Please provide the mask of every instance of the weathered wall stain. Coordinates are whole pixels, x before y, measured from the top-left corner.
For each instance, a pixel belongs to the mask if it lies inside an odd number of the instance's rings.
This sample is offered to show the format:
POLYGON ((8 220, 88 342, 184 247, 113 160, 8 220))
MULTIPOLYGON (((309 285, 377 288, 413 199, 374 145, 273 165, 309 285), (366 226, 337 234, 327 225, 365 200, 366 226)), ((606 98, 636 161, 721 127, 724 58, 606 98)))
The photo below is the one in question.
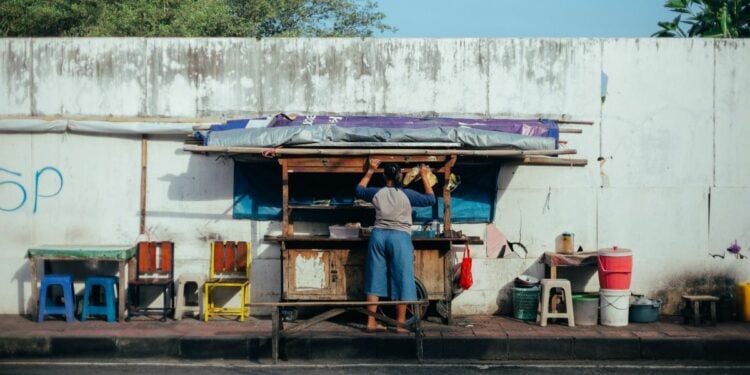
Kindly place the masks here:
POLYGON ((663 280, 663 284, 669 287, 659 288, 647 297, 661 299, 663 302, 661 314, 678 314, 682 312, 682 295, 711 295, 715 296, 734 295, 735 291, 736 280, 728 275, 720 272, 703 272, 705 273, 687 271, 682 275, 663 280))

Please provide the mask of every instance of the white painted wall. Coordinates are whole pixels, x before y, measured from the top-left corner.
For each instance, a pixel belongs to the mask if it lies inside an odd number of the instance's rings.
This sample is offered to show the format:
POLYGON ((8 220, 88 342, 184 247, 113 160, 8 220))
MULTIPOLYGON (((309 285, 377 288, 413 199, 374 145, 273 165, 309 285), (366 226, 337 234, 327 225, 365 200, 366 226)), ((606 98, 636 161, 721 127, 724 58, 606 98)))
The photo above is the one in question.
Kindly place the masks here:
MULTIPOLYGON (((595 121, 595 126, 582 126, 584 134, 562 134, 589 164, 586 168, 524 166, 501 169, 495 224, 513 241, 522 241, 530 251, 528 259, 486 259, 481 245, 473 248, 475 285, 455 298, 455 314, 483 314, 511 310, 507 298, 511 281, 521 273, 541 276, 540 255, 554 248, 554 237, 565 230, 575 232, 577 244, 588 250, 617 245, 633 249, 635 256, 633 291, 672 298, 681 291, 719 291, 730 280, 750 278, 750 259, 716 258, 735 238, 746 250, 750 245, 750 113, 750 72, 744 69, 750 58, 750 42, 741 40, 671 39, 345 39, 65 39, 0 39, 0 116, 28 115, 167 117, 232 117, 272 114, 276 112, 514 117, 536 116, 565 117, 595 121)), ((4 250, 0 255, 0 274, 10 286, 0 289, 0 313, 28 312, 29 268, 24 255, 29 246, 45 243, 119 243, 137 241, 141 143, 138 136, 101 136, 66 134, 1 134, 0 139, 0 230, 4 250), (36 172, 51 166, 41 174, 36 188, 36 172)), ((233 162, 181 151, 181 137, 159 136, 148 140, 147 228, 151 238, 175 240, 177 272, 206 272, 211 239, 251 240, 254 258, 252 299, 260 302, 278 299, 280 288, 278 247, 261 242, 263 235, 279 231, 279 223, 231 220, 233 162)), ((595 291, 599 288, 594 272, 566 272, 577 290, 595 291)), ((483 236, 484 225, 468 225, 459 229, 483 236)))

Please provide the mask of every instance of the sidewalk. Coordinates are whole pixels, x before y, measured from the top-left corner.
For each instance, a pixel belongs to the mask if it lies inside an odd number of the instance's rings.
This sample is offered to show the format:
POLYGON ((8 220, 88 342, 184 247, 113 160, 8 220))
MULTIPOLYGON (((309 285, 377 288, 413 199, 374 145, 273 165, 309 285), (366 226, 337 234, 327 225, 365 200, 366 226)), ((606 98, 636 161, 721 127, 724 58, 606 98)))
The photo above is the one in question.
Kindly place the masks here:
MULTIPOLYGON (((572 327, 552 324, 544 327, 506 317, 490 316, 456 317, 454 327, 425 321, 424 362, 447 360, 710 360, 750 361, 750 323, 730 322, 698 327, 683 325, 678 317, 663 317, 658 323, 632 324, 620 328, 600 326, 572 327)), ((251 318, 245 322, 217 319, 207 323, 189 318, 164 322, 144 318, 122 323, 94 321, 68 323, 58 320, 49 320, 39 324, 24 316, 0 315, 0 358, 175 358, 198 359, 244 359, 271 363, 271 319, 251 318)), ((360 359, 383 359, 416 360, 414 336, 388 332, 366 333, 359 329, 361 323, 350 318, 334 322, 323 322, 305 331, 281 338, 281 356, 295 360, 319 360, 352 361, 360 359)))

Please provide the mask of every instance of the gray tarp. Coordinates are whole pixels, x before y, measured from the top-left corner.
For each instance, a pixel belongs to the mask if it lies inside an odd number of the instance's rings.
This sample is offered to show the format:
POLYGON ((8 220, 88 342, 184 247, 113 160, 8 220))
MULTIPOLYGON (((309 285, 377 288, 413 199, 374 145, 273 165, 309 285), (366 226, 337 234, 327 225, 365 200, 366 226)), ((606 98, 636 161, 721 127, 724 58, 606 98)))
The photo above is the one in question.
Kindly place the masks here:
POLYGON ((207 145, 221 147, 267 147, 312 145, 320 143, 330 145, 331 142, 374 142, 393 143, 397 142, 410 143, 438 142, 459 143, 462 147, 481 148, 503 148, 510 147, 523 150, 555 150, 555 139, 548 137, 536 137, 464 127, 440 127, 420 129, 389 129, 365 127, 345 128, 332 125, 311 125, 303 126, 251 129, 241 129, 213 132, 208 133, 207 145))

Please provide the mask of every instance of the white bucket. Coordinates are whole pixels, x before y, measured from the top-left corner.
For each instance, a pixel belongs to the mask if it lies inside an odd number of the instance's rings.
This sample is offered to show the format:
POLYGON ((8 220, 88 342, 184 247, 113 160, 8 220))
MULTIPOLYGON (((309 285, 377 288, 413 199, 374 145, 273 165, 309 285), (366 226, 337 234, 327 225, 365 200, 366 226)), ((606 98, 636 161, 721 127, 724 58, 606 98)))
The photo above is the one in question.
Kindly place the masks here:
POLYGON ((600 304, 601 324, 607 326, 628 326, 628 320, 630 300, 630 290, 600 289, 600 304))

